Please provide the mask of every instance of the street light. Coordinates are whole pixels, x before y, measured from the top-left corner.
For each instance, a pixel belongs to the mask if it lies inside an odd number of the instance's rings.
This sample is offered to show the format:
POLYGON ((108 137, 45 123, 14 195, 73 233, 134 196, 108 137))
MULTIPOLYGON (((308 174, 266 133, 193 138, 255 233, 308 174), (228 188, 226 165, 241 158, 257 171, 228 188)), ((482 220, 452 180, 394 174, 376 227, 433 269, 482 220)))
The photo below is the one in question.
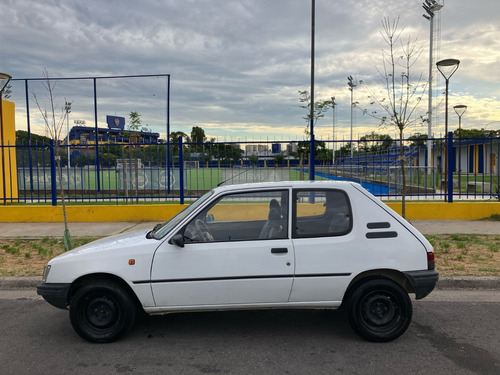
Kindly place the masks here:
MULTIPOLYGON (((448 101, 449 85, 449 81, 458 68, 461 60, 453 59, 445 59, 437 62, 436 64, 439 71, 445 79, 445 88, 446 86, 445 95, 445 193, 446 195, 448 184, 448 158, 447 156, 448 152, 447 148, 448 144, 448 101)), ((448 201, 452 203, 452 192, 448 192, 448 201)))
MULTIPOLYGON (((347 76, 349 89, 351 92, 351 127, 350 131, 351 145, 351 151, 350 149, 351 158, 353 158, 353 100, 354 102, 353 95, 354 87, 358 86, 353 82, 353 78, 354 77, 350 76, 348 78, 347 76)), ((351 162, 352 164, 352 159, 351 162)))
POLYGON ((0 73, 0 135, 1 139, 2 167, 2 171, 3 193, 3 204, 6 205, 6 191, 5 168, 4 145, 3 117, 3 109, 2 105, 3 101, 2 97, 4 89, 12 78, 10 75, 4 73, 0 73))
POLYGON ((461 189, 461 120, 463 115, 466 111, 468 106, 464 105, 456 105, 453 107, 455 111, 459 118, 459 136, 458 157, 458 179, 459 193, 461 189))
POLYGON ((427 13, 422 16, 430 21, 430 33, 429 56, 429 72, 428 103, 428 128, 427 151, 427 158, 428 174, 431 174, 432 144, 432 103, 433 93, 432 89, 433 77, 433 48, 434 26, 434 18, 435 12, 440 10, 444 5, 439 4, 434 0, 425 0, 423 7, 427 13))

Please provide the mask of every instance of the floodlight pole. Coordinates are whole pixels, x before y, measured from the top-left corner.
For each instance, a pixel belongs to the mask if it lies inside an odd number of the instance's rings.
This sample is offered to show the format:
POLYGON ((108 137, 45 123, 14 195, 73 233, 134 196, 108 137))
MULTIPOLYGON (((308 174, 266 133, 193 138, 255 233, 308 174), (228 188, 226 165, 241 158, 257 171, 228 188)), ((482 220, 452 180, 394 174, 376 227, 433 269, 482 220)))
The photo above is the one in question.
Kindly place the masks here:
POLYGON ((432 92, 433 74, 433 47, 434 25, 434 12, 440 10, 444 5, 439 4, 434 0, 425 0, 423 7, 427 13, 422 16, 430 21, 430 33, 429 56, 429 60, 428 105, 428 128, 427 151, 427 171, 429 175, 432 173, 432 139, 432 113, 433 111, 432 106, 433 90, 432 92))
POLYGON ((352 163, 353 153, 353 110, 354 102, 353 104, 354 99, 353 94, 354 89, 357 85, 353 83, 353 78, 354 77, 350 76, 348 78, 347 76, 349 89, 351 93, 351 118, 350 137, 351 141, 350 148, 351 164, 352 163))

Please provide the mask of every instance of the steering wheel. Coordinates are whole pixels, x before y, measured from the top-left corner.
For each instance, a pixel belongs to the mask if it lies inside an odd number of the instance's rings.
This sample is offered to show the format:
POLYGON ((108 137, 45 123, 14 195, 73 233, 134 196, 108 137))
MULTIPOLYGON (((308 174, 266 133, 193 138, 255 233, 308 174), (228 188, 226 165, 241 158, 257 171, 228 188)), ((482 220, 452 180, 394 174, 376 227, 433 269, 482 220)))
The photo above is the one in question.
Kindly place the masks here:
POLYGON ((197 233, 201 239, 205 242, 213 242, 214 238, 210 230, 204 221, 203 221, 199 219, 195 220, 195 226, 197 233))

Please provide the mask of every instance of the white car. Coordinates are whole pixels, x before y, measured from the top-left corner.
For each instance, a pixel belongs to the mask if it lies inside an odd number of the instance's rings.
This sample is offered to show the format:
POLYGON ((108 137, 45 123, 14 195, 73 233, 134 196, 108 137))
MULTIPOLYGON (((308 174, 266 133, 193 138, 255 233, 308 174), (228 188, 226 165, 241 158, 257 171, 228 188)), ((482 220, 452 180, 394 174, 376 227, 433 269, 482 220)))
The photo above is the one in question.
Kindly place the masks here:
POLYGON ((218 187, 207 193, 166 223, 151 230, 128 233, 96 241, 61 255, 49 261, 37 290, 51 305, 68 310, 72 326, 81 337, 92 342, 111 342, 122 336, 133 324, 138 307, 150 314, 211 310, 312 308, 329 309, 345 308, 352 328, 361 336, 372 341, 387 341, 395 339, 405 332, 412 318, 412 304, 408 294, 413 292, 418 300, 426 296, 434 289, 438 279, 432 246, 413 226, 358 184, 349 182, 299 181, 226 186, 218 187))

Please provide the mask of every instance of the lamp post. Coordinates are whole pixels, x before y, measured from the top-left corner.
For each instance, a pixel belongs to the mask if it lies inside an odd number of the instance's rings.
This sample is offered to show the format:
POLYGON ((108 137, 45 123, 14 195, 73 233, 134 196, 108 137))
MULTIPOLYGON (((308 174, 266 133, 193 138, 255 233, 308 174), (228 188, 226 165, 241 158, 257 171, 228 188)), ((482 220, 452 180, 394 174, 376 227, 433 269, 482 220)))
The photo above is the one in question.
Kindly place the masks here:
POLYGON ((335 108, 336 104, 335 101, 335 97, 332 96, 331 98, 332 104, 332 162, 334 166, 335 164, 335 108))
MULTIPOLYGON (((354 87, 358 86, 353 82, 353 78, 354 77, 350 76, 348 78, 347 76, 349 89, 351 93, 351 129, 350 127, 351 151, 350 149, 351 158, 353 158, 353 104, 354 106, 353 101, 354 101, 353 96, 354 87)), ((352 159, 351 162, 352 164, 352 159)))
MULTIPOLYGON (((441 60, 436 63, 437 68, 442 75, 445 79, 445 140, 445 201, 446 199, 446 194, 448 186, 448 125, 448 101, 449 85, 449 81, 458 68, 461 60, 453 59, 444 59, 446 60, 441 60)), ((448 191, 448 202, 452 202, 452 191, 448 191)), ((450 187, 453 187, 452 183, 450 187)))
POLYGON ((453 107, 455 111, 459 118, 459 136, 458 157, 458 179, 459 193, 461 190, 461 120, 463 115, 466 111, 468 106, 464 105, 456 105, 453 107))
POLYGON ((315 61, 315 0, 312 0, 311 25, 311 73, 310 106, 310 149, 309 172, 309 179, 314 181, 315 177, 315 150, 314 127, 314 99, 315 91, 314 93, 315 61))
POLYGON ((72 103, 67 101, 65 103, 65 107, 67 122, 67 157, 68 163, 67 161, 68 167, 68 180, 69 178, 69 172, 71 163, 70 162, 70 137, 69 118, 69 114, 71 111, 71 107, 72 103))
POLYGON ((1 147, 2 171, 3 193, 3 204, 6 205, 6 191, 5 168, 4 145, 3 117, 3 112, 2 101, 3 101, 2 97, 4 88, 6 87, 12 77, 9 75, 4 73, 0 73, 0 125, 1 147))
POLYGON ((434 18, 435 12, 440 10, 444 5, 439 4, 434 0, 425 0, 423 7, 427 13, 422 16, 430 21, 430 33, 429 56, 429 62, 428 105, 428 128, 427 151, 427 158, 428 174, 431 175, 432 145, 432 101, 433 93, 432 89, 433 77, 433 47, 434 25, 434 18))

